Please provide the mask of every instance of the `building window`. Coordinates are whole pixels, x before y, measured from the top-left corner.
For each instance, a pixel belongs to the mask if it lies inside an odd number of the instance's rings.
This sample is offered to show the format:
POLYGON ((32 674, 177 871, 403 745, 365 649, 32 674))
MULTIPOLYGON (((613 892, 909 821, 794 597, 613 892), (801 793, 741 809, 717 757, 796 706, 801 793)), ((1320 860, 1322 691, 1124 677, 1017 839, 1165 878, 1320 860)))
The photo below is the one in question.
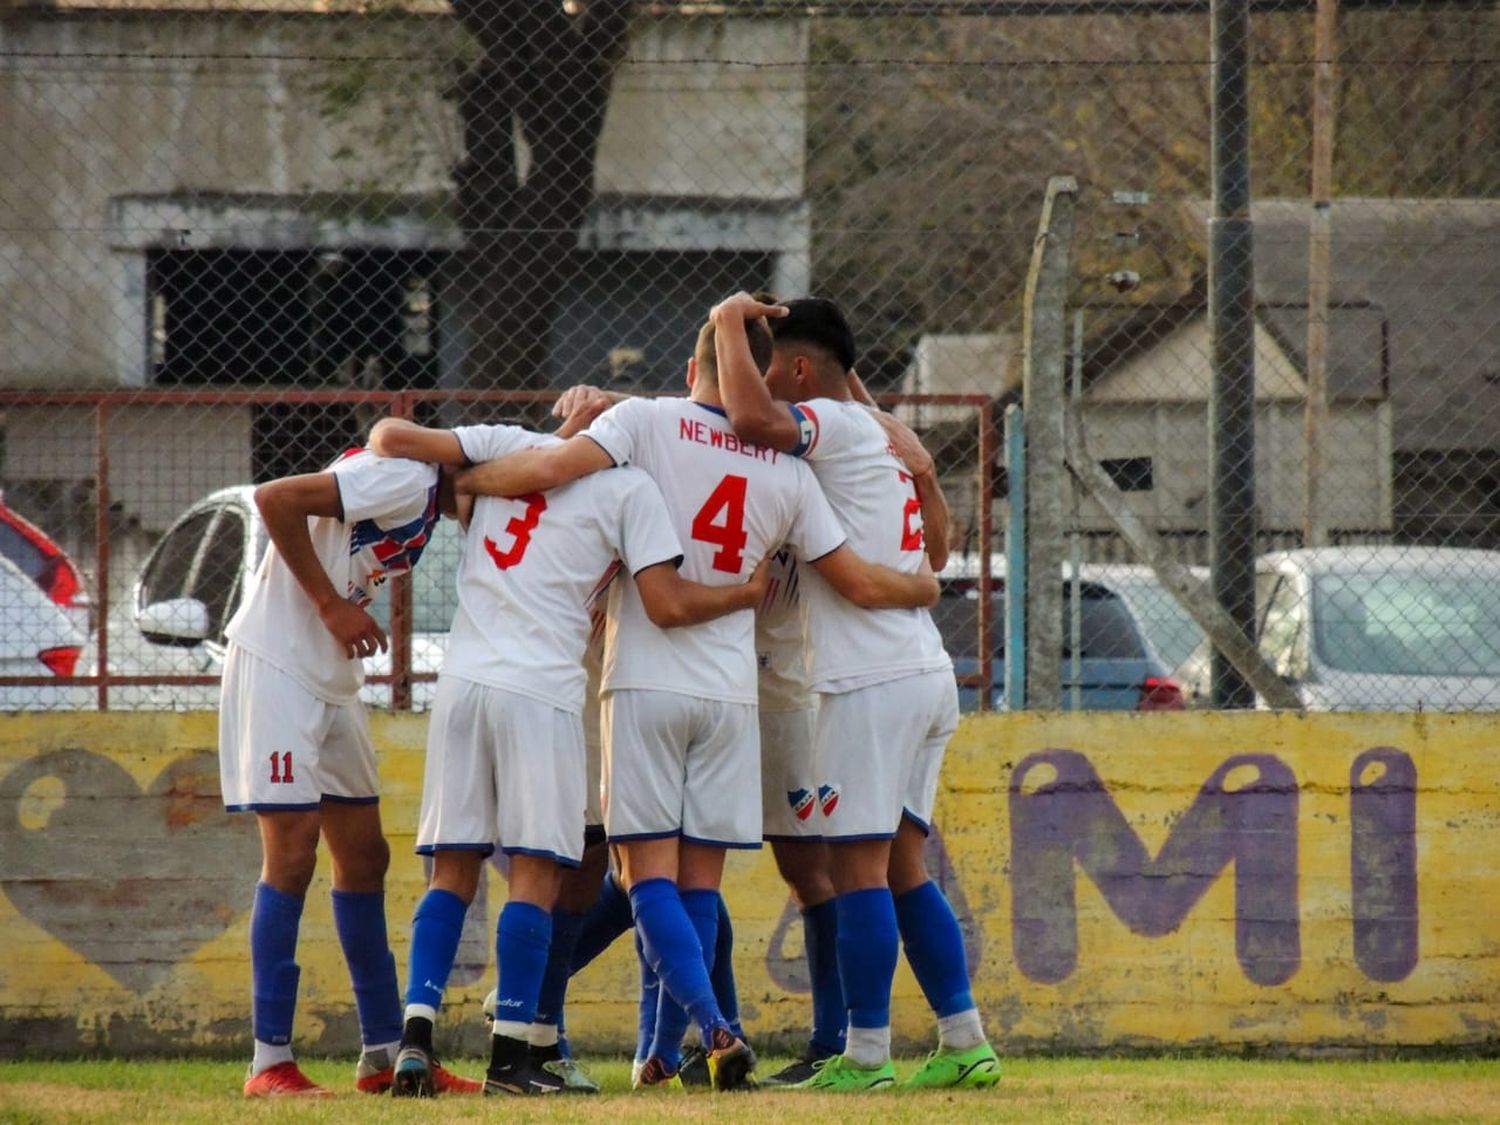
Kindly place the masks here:
POLYGON ((1130 458, 1104 459, 1099 462, 1100 466, 1121 491, 1150 491, 1153 487, 1153 463, 1151 457, 1134 457, 1130 458))
POLYGON ((153 382, 171 384, 291 384, 389 389, 435 385, 437 377, 437 304, 434 281, 442 255, 425 252, 364 248, 360 249, 234 250, 153 250, 147 255, 149 370, 153 382))

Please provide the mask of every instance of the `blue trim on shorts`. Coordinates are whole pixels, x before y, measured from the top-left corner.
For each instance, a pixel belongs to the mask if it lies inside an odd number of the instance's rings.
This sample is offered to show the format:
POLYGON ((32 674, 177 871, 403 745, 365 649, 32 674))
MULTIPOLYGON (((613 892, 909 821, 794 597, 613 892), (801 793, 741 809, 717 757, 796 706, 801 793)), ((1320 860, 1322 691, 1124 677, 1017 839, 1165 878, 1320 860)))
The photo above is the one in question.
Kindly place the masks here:
POLYGON ((493 854, 496 849, 492 841, 483 843, 443 843, 419 845, 414 848, 415 854, 430 856, 439 851, 454 851, 477 852, 486 857, 493 854))
POLYGON ((682 835, 681 828, 656 832, 638 833, 619 835, 606 835, 608 843, 624 843, 656 840, 680 837, 682 835))
POLYGON ((908 820, 918 827, 922 832, 924 836, 930 836, 931 832, 930 824, 903 806, 902 814, 904 819, 908 820))
POLYGON ((854 842, 876 840, 894 840, 896 832, 876 833, 845 835, 824 834, 823 839, 829 843, 854 842))
POLYGON ((821 841, 825 838, 823 833, 810 833, 805 835, 775 834, 763 834, 763 840, 767 842, 814 842, 821 841))
POLYGON ((543 849, 533 849, 516 846, 510 847, 503 846, 499 849, 502 854, 509 855, 522 855, 537 858, 549 859, 562 866, 577 869, 582 865, 580 860, 562 856, 549 850, 543 849))
POLYGON ((288 811, 292 812, 317 811, 322 807, 320 802, 310 803, 285 804, 275 803, 252 803, 231 805, 225 804, 226 812, 271 812, 288 811))
POLYGON ((722 848, 736 850, 758 850, 763 847, 763 843, 760 839, 752 842, 732 842, 707 839, 689 836, 684 833, 680 838, 685 842, 702 846, 722 848))
POLYGON ((325 794, 322 798, 322 802, 347 805, 377 805, 381 799, 378 795, 367 797, 351 797, 339 795, 325 794))

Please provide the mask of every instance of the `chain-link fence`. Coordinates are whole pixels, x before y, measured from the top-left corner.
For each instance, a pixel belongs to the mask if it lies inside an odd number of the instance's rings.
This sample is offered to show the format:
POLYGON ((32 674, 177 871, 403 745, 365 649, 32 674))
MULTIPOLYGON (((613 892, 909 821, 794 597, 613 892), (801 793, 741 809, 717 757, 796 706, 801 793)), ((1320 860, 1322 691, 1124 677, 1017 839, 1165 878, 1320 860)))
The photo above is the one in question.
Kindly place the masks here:
MULTIPOLYGON (((1068 394, 1094 457, 1170 559, 1203 568, 1210 560, 1214 362, 1210 256, 1215 107, 1208 5, 1175 2, 934 0, 678 3, 619 0, 379 0, 20 0, 6 9, 0 137, 0 389, 0 549, 45 597, 1 586, 0 706, 98 705, 100 685, 18 684, 17 677, 115 674, 108 702, 182 703, 211 688, 215 659, 206 645, 171 646, 165 665, 130 655, 146 560, 170 557, 167 529, 199 518, 198 554, 168 560, 187 582, 214 569, 216 514, 246 484, 321 466, 395 403, 445 423, 496 402, 444 407, 461 392, 526 391, 539 403, 577 381, 635 393, 677 390, 696 329, 715 300, 737 288, 834 297, 850 314, 863 348, 858 370, 875 394, 980 396, 899 405, 933 450, 953 496, 961 550, 947 585, 970 604, 981 572, 1003 586, 1003 538, 1012 473, 985 418, 1022 399, 1025 278, 1048 176, 1077 178, 1077 216, 1062 333, 1068 394)), ((1500 707, 1500 455, 1500 150, 1491 139, 1500 104, 1500 12, 1487 5, 1325 3, 1255 3, 1249 18, 1247 103, 1254 242, 1254 529, 1261 652, 1310 707, 1500 707)), ((1208 660, 1200 632, 1092 492, 1076 491, 1063 529, 1083 577, 1065 600, 1065 706, 1161 705, 1173 675, 1191 697, 1206 697, 1208 660)), ((398 603, 413 628, 380 690, 421 703, 425 625, 398 603)), ((504 409, 542 425, 546 407, 510 401, 504 409)))

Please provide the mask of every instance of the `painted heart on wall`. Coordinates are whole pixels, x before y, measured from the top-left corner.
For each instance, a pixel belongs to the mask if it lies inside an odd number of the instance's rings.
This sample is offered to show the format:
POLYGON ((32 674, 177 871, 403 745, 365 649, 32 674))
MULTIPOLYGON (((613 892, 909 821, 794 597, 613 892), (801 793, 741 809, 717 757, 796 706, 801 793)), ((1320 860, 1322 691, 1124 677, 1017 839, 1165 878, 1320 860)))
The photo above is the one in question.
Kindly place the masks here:
POLYGON ((250 903, 260 862, 254 818, 227 815, 220 802, 217 755, 204 750, 175 760, 143 791, 125 769, 105 756, 82 749, 67 749, 34 757, 15 768, 0 784, 0 889, 21 914, 135 992, 145 992, 202 945, 219 936, 250 903))

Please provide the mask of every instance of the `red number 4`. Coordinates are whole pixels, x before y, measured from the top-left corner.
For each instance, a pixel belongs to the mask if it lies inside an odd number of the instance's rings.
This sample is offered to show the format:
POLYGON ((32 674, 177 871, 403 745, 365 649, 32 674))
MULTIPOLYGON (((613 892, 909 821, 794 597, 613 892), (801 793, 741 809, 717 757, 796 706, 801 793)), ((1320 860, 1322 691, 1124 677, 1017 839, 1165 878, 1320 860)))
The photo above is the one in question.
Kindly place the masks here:
POLYGON ((923 528, 920 522, 913 526, 913 516, 920 516, 921 503, 917 497, 915 485, 912 477, 904 471, 897 471, 900 479, 912 487, 912 496, 905 501, 903 509, 903 523, 900 549, 904 551, 921 551, 924 545, 923 528))
POLYGON ((547 509, 546 497, 538 493, 531 493, 514 498, 527 504, 523 516, 512 518, 505 527, 505 532, 513 537, 512 545, 505 551, 501 551, 493 539, 485 536, 484 546, 497 568, 504 570, 516 565, 522 560, 530 541, 531 534, 537 527, 542 513, 547 509))
POLYGON ((711 565, 716 571, 739 574, 743 566, 743 551, 748 541, 748 535, 744 529, 747 478, 736 475, 726 475, 715 488, 693 519, 691 530, 693 539, 720 547, 713 557, 711 565))

